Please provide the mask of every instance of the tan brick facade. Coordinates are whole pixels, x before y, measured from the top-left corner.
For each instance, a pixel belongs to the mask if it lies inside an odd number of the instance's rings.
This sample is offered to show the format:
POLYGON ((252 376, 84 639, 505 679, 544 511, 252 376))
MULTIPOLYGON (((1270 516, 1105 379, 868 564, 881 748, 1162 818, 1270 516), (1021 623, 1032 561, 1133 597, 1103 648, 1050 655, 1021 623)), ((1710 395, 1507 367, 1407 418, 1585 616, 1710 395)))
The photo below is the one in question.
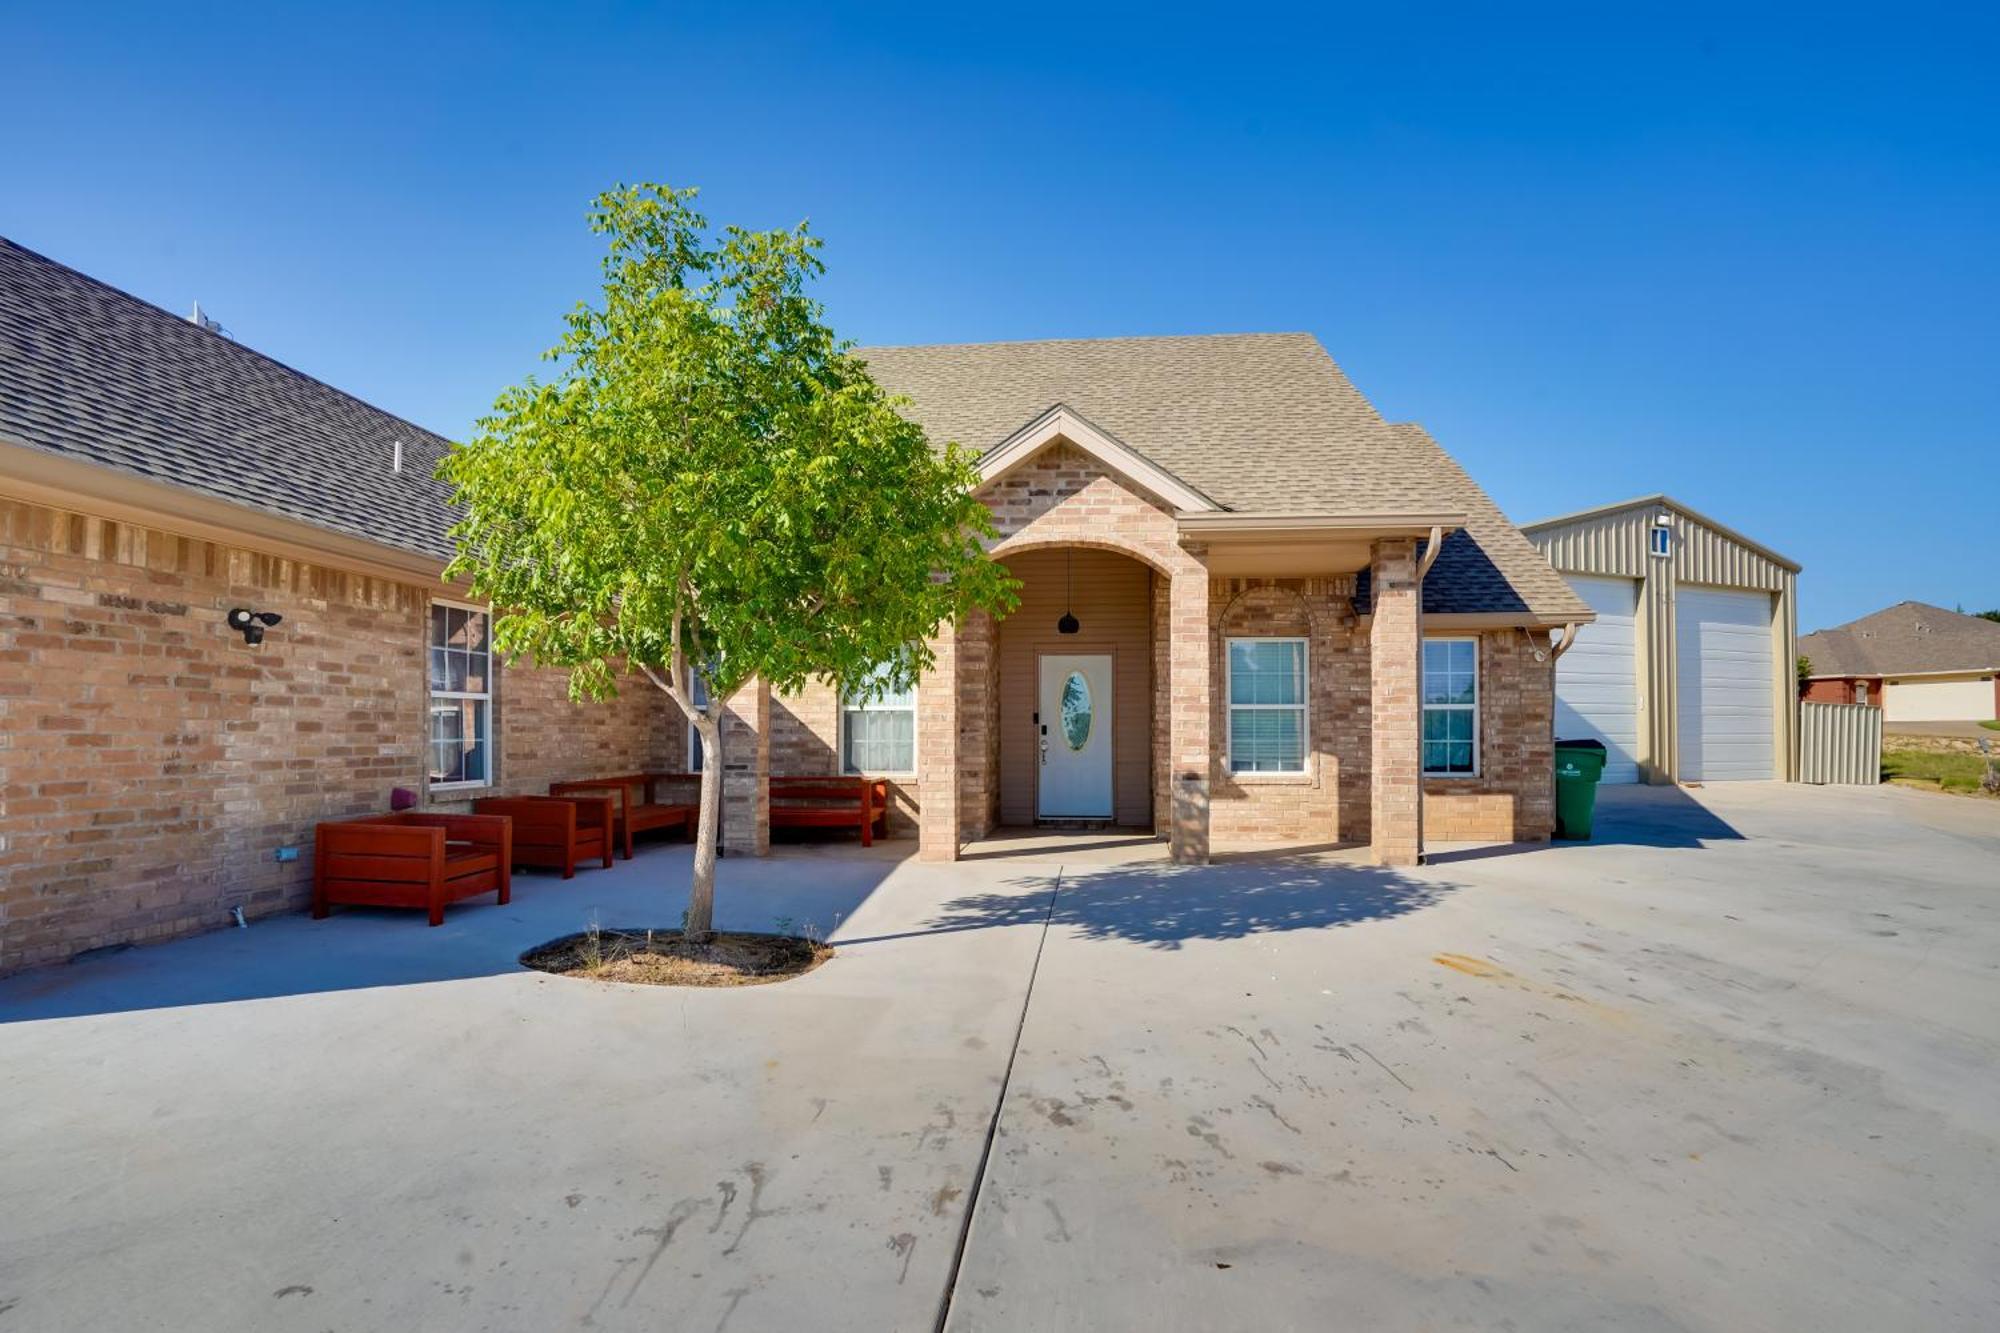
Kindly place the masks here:
MULTIPOLYGON (((424 655, 429 590, 80 515, 0 499, 0 933, 0 972, 106 945, 157 940, 224 925, 233 906, 253 917, 300 907, 308 896, 313 825, 320 819, 387 809, 392 786, 423 790, 427 707, 424 655), (236 605, 279 611, 286 618, 253 648, 222 621, 236 605), (278 862, 279 847, 300 848, 299 861, 278 862)), ((541 791, 554 779, 661 764, 660 703, 641 681, 610 705, 571 705, 561 673, 503 669, 497 686, 498 792, 541 791)))
POLYGON ((1412 538, 1377 540, 1371 563, 1372 622, 1368 636, 1370 659, 1370 843, 1375 863, 1386 866, 1414 866, 1422 854, 1423 815, 1419 773, 1419 656, 1421 644, 1421 616, 1416 543, 1412 538))
MULTIPOLYGON (((423 656, 429 589, 33 506, 0 501, 0 958, 0 972, 107 944, 158 939, 224 924, 234 905, 256 915, 299 907, 310 883, 311 826, 320 819, 386 808, 392 786, 422 790, 427 702, 423 656), (236 604, 280 611, 286 620, 252 649, 221 620, 236 604), (277 862, 278 847, 300 847, 298 862, 277 862)), ((1542 638, 1514 628, 1480 634, 1480 776, 1419 783, 1415 542, 1377 543, 1371 632, 1355 620, 1353 578, 1217 579, 1181 540, 1174 512, 1062 442, 988 487, 1000 536, 992 553, 1047 572, 1065 546, 1115 554, 1143 565, 1131 651, 1144 653, 1145 698, 1120 704, 1120 716, 1146 725, 1121 753, 1144 758, 1136 809, 1184 862, 1206 860, 1210 841, 1372 844, 1385 864, 1413 862, 1422 839, 1544 839, 1550 831, 1553 670, 1542 638), (1224 642, 1237 635, 1302 637, 1309 643, 1309 770, 1301 776, 1230 773, 1224 642)), ((895 829, 917 829, 923 855, 947 859, 1000 823, 1004 766, 1000 677, 1005 627, 982 615, 941 635, 918 697, 918 773, 893 776, 895 829)), ((609 705, 570 704, 562 674, 511 667, 498 671, 496 792, 534 792, 563 777, 686 766, 686 723, 671 702, 637 678, 609 705)), ((767 775, 839 772, 841 702, 830 684, 785 697, 756 686, 730 701, 725 748, 725 844, 738 855, 769 849, 767 775)))

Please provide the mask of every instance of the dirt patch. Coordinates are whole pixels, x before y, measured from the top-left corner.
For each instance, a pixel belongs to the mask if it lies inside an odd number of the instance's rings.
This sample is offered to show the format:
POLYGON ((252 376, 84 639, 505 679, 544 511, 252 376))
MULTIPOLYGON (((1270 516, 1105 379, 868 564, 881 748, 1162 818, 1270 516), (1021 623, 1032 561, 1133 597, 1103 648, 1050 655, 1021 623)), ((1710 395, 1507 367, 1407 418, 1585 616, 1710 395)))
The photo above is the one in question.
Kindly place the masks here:
POLYGON ((690 943, 679 930, 605 929, 567 936, 533 948, 521 956, 521 964, 535 970, 585 979, 674 986, 727 987, 765 984, 786 980, 811 971, 833 955, 833 948, 820 941, 786 935, 720 932, 699 944, 690 943))

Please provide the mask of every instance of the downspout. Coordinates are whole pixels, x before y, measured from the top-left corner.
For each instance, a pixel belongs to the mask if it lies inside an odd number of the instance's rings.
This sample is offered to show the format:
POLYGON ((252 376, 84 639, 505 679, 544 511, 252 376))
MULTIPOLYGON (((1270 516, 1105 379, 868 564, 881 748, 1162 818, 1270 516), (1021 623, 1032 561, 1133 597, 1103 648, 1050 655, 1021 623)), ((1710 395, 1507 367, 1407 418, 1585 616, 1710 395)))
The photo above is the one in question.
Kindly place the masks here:
POLYGON ((1417 823, 1417 865, 1426 864, 1424 821, 1424 790, 1422 742, 1423 586, 1424 580, 1440 553, 1443 539, 1442 525, 1433 525, 1417 568, 1415 584, 1416 616, 1418 636, 1418 671, 1417 692, 1419 721, 1417 745, 1417 767, 1418 779, 1416 795, 1417 823))

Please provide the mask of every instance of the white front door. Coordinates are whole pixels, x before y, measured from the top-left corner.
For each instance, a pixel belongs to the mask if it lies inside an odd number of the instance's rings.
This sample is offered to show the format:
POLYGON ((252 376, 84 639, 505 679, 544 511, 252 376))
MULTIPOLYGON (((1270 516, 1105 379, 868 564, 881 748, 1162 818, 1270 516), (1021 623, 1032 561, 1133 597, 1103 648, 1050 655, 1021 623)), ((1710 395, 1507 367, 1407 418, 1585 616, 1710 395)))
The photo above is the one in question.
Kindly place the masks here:
POLYGON ((1113 814, 1112 723, 1112 658, 1108 655, 1042 655, 1039 660, 1039 706, 1036 714, 1039 767, 1037 815, 1044 818, 1110 819, 1113 814))

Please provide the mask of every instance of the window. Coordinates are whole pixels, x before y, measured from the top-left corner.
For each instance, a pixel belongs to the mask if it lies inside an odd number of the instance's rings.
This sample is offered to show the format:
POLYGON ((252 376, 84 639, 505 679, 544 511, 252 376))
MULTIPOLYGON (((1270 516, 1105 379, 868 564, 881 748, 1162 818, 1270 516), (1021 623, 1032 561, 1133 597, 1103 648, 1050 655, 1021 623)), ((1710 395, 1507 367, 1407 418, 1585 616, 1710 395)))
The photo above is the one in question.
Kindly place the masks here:
MULTIPOLYGON (((703 748, 699 733, 691 719, 687 724, 688 773, 700 773, 703 768, 703 748)), ((690 666, 688 673, 688 696, 698 710, 705 709, 708 701, 706 684, 702 674, 690 666)))
POLYGON ((1228 763, 1230 772, 1304 773, 1307 735, 1307 645, 1305 639, 1231 639, 1227 641, 1228 763))
POLYGON ((1477 733, 1478 647, 1476 638, 1426 639, 1423 644, 1422 723, 1422 767, 1426 775, 1476 776, 1478 769, 1477 733))
POLYGON ((898 689, 882 684, 888 668, 874 672, 864 684, 847 692, 843 699, 841 726, 843 771, 850 773, 881 774, 908 774, 916 771, 915 750, 916 694, 914 687, 898 689))
POLYGON ((492 779, 491 723, 492 677, 488 612, 443 602, 432 603, 428 643, 429 725, 429 781, 432 788, 488 785, 492 779))
POLYGON ((1671 555, 1672 534, 1669 527, 1657 524, 1650 529, 1650 551, 1654 557, 1667 557, 1671 555))

